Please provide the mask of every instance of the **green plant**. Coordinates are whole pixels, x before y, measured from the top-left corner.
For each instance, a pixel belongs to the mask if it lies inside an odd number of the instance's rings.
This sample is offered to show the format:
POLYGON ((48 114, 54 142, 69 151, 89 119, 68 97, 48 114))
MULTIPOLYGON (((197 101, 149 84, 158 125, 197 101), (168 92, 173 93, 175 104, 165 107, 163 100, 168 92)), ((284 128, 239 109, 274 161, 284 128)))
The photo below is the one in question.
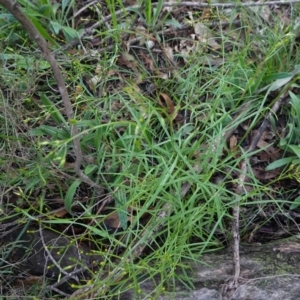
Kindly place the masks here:
MULTIPOLYGON (((14 20, 9 17, 9 27, 3 21, 8 15, 3 12, 0 27, 11 36, 15 34, 22 43, 16 49, 5 43, 1 57, 3 63, 1 105, 1 163, 3 170, 0 179, 8 195, 12 190, 19 199, 5 207, 31 222, 39 215, 38 223, 44 228, 55 230, 62 227, 71 232, 76 229, 81 232, 70 237, 72 243, 90 242, 104 257, 99 274, 92 274, 93 289, 104 292, 102 297, 111 297, 132 287, 138 293, 140 279, 161 277, 152 296, 160 295, 168 286, 168 282, 176 278, 192 289, 192 278, 177 273, 176 268, 187 269, 185 259, 202 263, 200 254, 222 248, 230 239, 231 209, 239 204, 243 209, 241 232, 243 237, 248 234, 251 227, 259 219, 260 211, 272 205, 283 211, 283 205, 290 203, 285 197, 285 193, 274 188, 275 182, 288 177, 298 180, 300 111, 298 96, 291 92, 291 110, 286 111, 288 134, 281 139, 280 146, 289 156, 270 164, 267 170, 289 165, 277 178, 266 183, 258 178, 252 165, 261 149, 251 152, 247 151, 247 145, 281 91, 296 86, 299 70, 299 56, 292 54, 294 38, 289 33, 293 28, 268 27, 264 35, 247 27, 230 27, 222 32, 212 32, 219 44, 215 49, 205 48, 190 54, 188 60, 175 39, 162 34, 155 36, 160 51, 155 52, 140 43, 126 52, 119 43, 126 33, 135 34, 130 22, 138 15, 144 19, 148 35, 163 29, 165 24, 170 24, 169 15, 163 11, 163 1, 147 1, 139 8, 127 9, 121 1, 106 1, 105 10, 96 5, 91 11, 100 19, 105 11, 110 15, 95 34, 109 44, 110 49, 102 53, 99 49, 86 53, 62 52, 57 57, 66 79, 74 113, 73 118, 67 118, 48 64, 29 49, 26 36, 14 20), (72 167, 76 158, 70 129, 71 125, 77 127, 83 159, 80 168, 89 179, 103 186, 110 202, 105 212, 99 208, 105 201, 94 190, 80 179, 72 167), (241 164, 245 160, 248 166, 247 178, 242 195, 236 196, 235 187, 240 184, 241 164), (177 44, 171 62, 164 52, 174 39, 177 44), (155 86, 154 92, 143 89, 141 85, 149 82, 155 86), (112 229, 107 226, 109 217, 113 217, 118 225, 112 229), (222 65, 214 64, 212 57, 222 57, 222 65), (238 138, 233 147, 228 141, 231 136, 238 138), (66 214, 61 216, 55 212, 58 206, 66 214), (106 295, 103 285, 110 289, 110 295, 106 295), (146 248, 147 256, 137 252, 146 248), (109 274, 104 279, 101 273, 107 270, 109 274)), ((52 38, 55 48, 58 41, 50 35, 63 33, 66 42, 72 39, 83 30, 77 27, 70 13, 76 1, 65 1, 52 5, 50 1, 19 1, 46 39, 52 38)), ((259 16, 242 9, 238 17, 252 24, 266 26, 259 16)), ((298 206, 298 197, 290 208, 298 206)), ((272 122, 274 132, 276 123, 274 118, 272 122)), ((196 42, 188 37, 187 42, 196 42)))

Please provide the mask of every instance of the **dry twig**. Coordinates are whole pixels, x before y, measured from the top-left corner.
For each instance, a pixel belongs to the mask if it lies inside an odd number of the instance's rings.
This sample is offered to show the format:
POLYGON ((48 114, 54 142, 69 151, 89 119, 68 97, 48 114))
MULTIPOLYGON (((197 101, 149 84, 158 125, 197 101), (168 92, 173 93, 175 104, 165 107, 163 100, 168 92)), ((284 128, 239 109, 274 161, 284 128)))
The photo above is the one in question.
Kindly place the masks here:
MULTIPOLYGON (((239 200, 244 190, 244 184, 247 177, 248 163, 248 159, 243 159, 240 166, 241 172, 238 181, 239 183, 236 188, 236 200, 237 204, 233 208, 232 215, 233 219, 232 224, 232 231, 233 239, 232 243, 233 257, 233 262, 234 276, 227 281, 224 285, 222 291, 222 300, 232 299, 231 298, 239 286, 240 276, 240 259, 239 246, 240 240, 239 227, 239 223, 240 209, 239 200)), ((250 153, 254 151, 262 135, 267 128, 269 124, 269 120, 271 116, 277 112, 280 107, 282 102, 287 96, 287 92, 284 92, 278 99, 274 104, 266 117, 262 123, 256 135, 253 139, 248 149, 250 153)))

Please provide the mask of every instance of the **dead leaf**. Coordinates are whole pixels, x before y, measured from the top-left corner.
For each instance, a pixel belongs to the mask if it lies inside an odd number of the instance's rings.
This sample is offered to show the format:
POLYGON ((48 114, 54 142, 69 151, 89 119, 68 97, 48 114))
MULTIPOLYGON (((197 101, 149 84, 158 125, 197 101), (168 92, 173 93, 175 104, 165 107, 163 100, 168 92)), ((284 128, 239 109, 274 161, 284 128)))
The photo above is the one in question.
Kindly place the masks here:
POLYGON ((237 137, 234 135, 232 135, 229 140, 229 149, 232 151, 236 151, 236 149, 238 142, 237 137))
POLYGON ((68 214, 67 210, 64 208, 60 209, 62 210, 57 211, 52 215, 57 218, 61 218, 68 214))
POLYGON ((202 43, 205 44, 209 45, 212 49, 217 50, 221 48, 221 46, 217 43, 212 34, 210 29, 205 25, 202 23, 195 23, 194 26, 194 30, 196 35, 195 38, 202 43))
POLYGON ((137 71, 137 64, 138 66, 136 59, 131 55, 127 52, 122 52, 118 58, 118 63, 127 67, 135 71, 137 71))
MULTIPOLYGON (((175 111, 175 107, 171 99, 168 95, 164 93, 160 93, 159 96, 159 103, 162 107, 167 108, 167 113, 168 111, 169 115, 173 115, 174 111, 175 111), (161 101, 161 97, 162 97, 165 103, 165 104, 161 101)), ((174 119, 177 116, 173 116, 174 119)))
POLYGON ((169 61, 174 65, 176 65, 176 62, 174 58, 174 52, 172 47, 164 47, 163 50, 164 48, 164 52, 169 61))
POLYGON ((17 279, 13 282, 13 286, 15 287, 22 288, 26 287, 30 287, 37 284, 42 285, 43 283, 43 277, 37 276, 28 276, 28 277, 17 279))
POLYGON ((210 20, 211 16, 211 8, 204 8, 202 12, 201 19, 204 20, 210 20))
POLYGON ((276 170, 268 171, 262 171, 258 169, 254 168, 253 171, 254 174, 257 179, 261 180, 265 180, 272 179, 276 177, 280 174, 280 171, 276 170))
MULTIPOLYGON (((108 229, 113 229, 113 230, 117 229, 121 229, 122 228, 118 213, 116 211, 108 215, 107 216, 103 221, 105 225, 108 229)), ((133 208, 131 208, 129 207, 127 211, 128 211, 128 214, 127 221, 131 223, 133 222, 133 208)))

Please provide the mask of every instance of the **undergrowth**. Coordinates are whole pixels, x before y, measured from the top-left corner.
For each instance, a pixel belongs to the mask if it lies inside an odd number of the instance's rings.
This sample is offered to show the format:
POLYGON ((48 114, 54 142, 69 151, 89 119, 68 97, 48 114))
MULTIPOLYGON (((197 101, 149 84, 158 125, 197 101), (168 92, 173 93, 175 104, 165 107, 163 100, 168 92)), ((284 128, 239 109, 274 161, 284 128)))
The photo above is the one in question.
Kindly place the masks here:
MULTIPOLYGON (((175 277, 189 287, 193 288, 192 277, 179 275, 177 269, 188 269, 185 261, 202 263, 201 254, 228 246, 231 238, 231 209, 237 202, 234 187, 239 181, 241 160, 248 160, 249 167, 255 165, 253 158, 261 149, 253 153, 246 152, 251 137, 284 89, 299 90, 297 66, 300 62, 297 44, 297 23, 292 20, 290 25, 284 25, 279 17, 274 15, 271 27, 262 21, 259 12, 245 7, 238 12, 243 23, 238 26, 229 25, 224 32, 214 31, 220 45, 218 50, 191 52, 188 58, 178 51, 175 58, 179 65, 171 76, 153 71, 138 51, 142 48, 143 55, 151 59, 157 70, 173 69, 170 61, 143 45, 134 46, 128 51, 119 43, 122 38, 135 32, 130 24, 138 14, 143 16, 149 34, 167 24, 177 24, 170 14, 162 13, 159 0, 156 10, 151 7, 151 1, 146 1, 140 10, 134 7, 120 22, 115 8, 124 7, 120 1, 107 1, 107 7, 95 6, 91 14, 93 19, 105 12, 111 14, 108 27, 101 26, 95 35, 104 40, 109 51, 102 52, 82 47, 73 51, 59 49, 59 44, 77 38, 84 28, 77 28, 71 12, 76 5, 75 1, 62 1, 62 5, 44 1, 18 1, 26 7, 25 11, 43 35, 49 41, 64 74, 75 114, 74 119, 68 120, 49 66, 28 39, 27 34, 3 8, 0 15, 1 65, 0 80, 1 172, 0 178, 2 220, 9 214, 17 215, 28 222, 36 220, 46 229, 66 232, 78 229, 79 234, 69 236, 71 241, 79 240, 93 245, 94 251, 103 256, 99 270, 87 284, 93 282, 95 291, 106 285, 110 293, 103 292, 102 299, 109 299, 133 288, 139 295, 140 283, 147 278, 156 279, 157 288, 149 298, 171 291, 175 288, 172 282, 175 277), (70 125, 78 126, 84 160, 81 166, 87 176, 104 187, 107 196, 112 196, 102 209, 103 198, 79 179, 73 169, 75 159, 70 125), (233 147, 225 136, 230 130, 238 141, 233 147), (114 270, 119 266, 125 275, 116 283, 114 270), (167 203, 170 214, 167 218, 159 218, 167 203), (146 247, 137 262, 137 247, 146 247), (51 212, 60 208, 66 209, 62 216, 51 212), (221 61, 217 64, 212 63, 211 53, 221 61), (189 184, 188 192, 182 196, 182 191, 189 184), (160 227, 159 232, 151 231, 152 227, 160 227)), ((284 167, 278 175, 269 182, 257 177, 250 167, 244 192, 239 198, 239 203, 245 213, 241 218, 241 239, 246 239, 257 223, 260 212, 271 205, 283 213, 287 205, 293 209, 298 207, 298 202, 288 196, 279 182, 287 178, 298 180, 299 150, 297 134, 299 127, 299 97, 291 93, 292 102, 281 108, 280 117, 274 115, 269 131, 275 132, 272 142, 284 155, 292 151, 294 156, 273 161, 270 170, 284 167)), ((165 46, 171 41, 163 33, 158 40, 165 46)), ((294 6, 290 13, 292 19, 299 14, 298 7, 294 6)), ((259 165, 266 167, 272 159, 259 165)))

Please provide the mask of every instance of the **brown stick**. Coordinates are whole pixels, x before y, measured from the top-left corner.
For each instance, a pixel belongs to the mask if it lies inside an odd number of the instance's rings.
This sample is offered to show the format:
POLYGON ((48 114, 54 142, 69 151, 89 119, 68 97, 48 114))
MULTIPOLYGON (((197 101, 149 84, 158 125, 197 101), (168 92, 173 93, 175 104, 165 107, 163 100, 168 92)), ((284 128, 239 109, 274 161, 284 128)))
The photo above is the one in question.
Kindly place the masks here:
MULTIPOLYGON (((240 166, 241 170, 240 175, 238 179, 239 183, 236 189, 236 199, 237 204, 232 209, 232 218, 233 216, 232 225, 232 231, 233 239, 232 237, 233 262, 233 266, 234 276, 223 286, 222 295, 222 300, 232 299, 231 298, 239 286, 240 274, 240 258, 239 245, 240 241, 239 226, 240 206, 239 202, 239 198, 242 194, 244 190, 244 184, 247 176, 246 174, 248 169, 247 165, 247 160, 243 159, 240 166)), ((284 92, 278 99, 274 104, 266 117, 259 128, 256 135, 253 139, 248 149, 248 153, 254 151, 262 135, 266 129, 269 123, 270 118, 273 114, 277 112, 280 107, 285 97, 286 98, 288 93, 284 92)))

